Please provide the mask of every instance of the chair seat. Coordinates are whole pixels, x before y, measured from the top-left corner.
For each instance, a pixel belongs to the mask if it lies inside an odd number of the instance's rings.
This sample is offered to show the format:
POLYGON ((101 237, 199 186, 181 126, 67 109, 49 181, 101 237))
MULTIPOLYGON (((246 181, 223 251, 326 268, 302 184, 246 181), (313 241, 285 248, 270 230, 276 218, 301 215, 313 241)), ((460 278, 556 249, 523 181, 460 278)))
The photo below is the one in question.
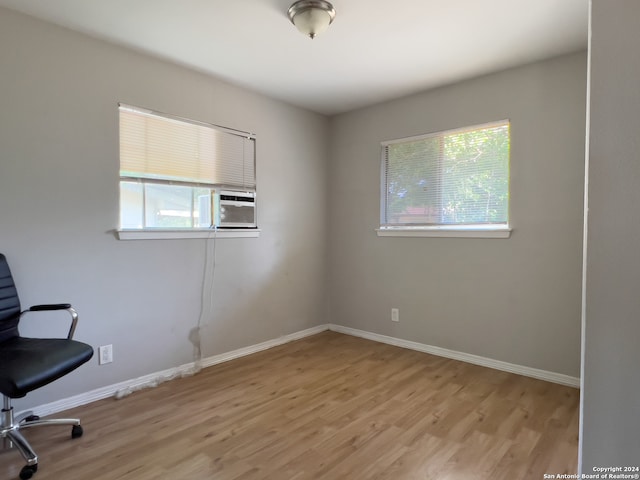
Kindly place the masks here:
POLYGON ((92 346, 74 340, 64 339, 43 339, 19 337, 15 337, 0 343, 0 393, 11 398, 21 398, 31 391, 47 384, 65 375, 89 360, 93 354, 92 346))

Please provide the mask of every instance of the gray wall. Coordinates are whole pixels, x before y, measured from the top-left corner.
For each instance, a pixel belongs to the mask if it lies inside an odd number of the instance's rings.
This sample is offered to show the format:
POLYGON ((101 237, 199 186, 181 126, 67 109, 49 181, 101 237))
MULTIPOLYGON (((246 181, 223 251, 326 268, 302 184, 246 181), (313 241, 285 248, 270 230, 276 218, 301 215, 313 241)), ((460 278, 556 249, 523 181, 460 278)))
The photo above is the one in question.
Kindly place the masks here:
POLYGON ((468 81, 341 115, 332 120, 329 179, 330 219, 329 253, 330 321, 337 324, 577 377, 580 372, 580 334, 586 68, 586 54, 582 52, 468 81), (512 132, 510 217, 513 230, 511 239, 393 238, 376 237, 375 229, 379 224, 380 172, 380 141, 387 140, 509 118, 512 132), (400 308, 400 323, 390 322, 390 308, 400 308))
MULTIPOLYGON (((254 344, 324 323, 325 290, 326 158, 327 119, 163 61, 83 36, 0 8, 0 251, 8 255, 24 305, 70 300, 82 315, 76 337, 93 345, 113 344, 115 361, 112 365, 98 366, 96 358, 68 377, 31 394, 16 407, 37 405, 190 362, 194 353, 187 334, 198 323, 206 249, 212 263, 214 247, 216 260, 212 292, 205 292, 205 315, 202 332, 205 357, 254 344), (117 241, 112 231, 118 226, 118 101, 256 133, 257 137, 259 218, 262 235, 256 239, 223 239, 207 243, 203 240, 117 241)), ((25 335, 53 331, 32 316, 23 329, 25 335)))
POLYGON ((594 467, 613 466, 640 466, 640 416, 639 411, 640 385, 640 297, 638 290, 640 283, 640 209, 640 144, 638 140, 640 124, 640 4, 637 0, 594 0, 592 4, 592 36, 591 45, 588 218, 586 277, 586 301, 583 355, 583 431, 581 448, 583 473, 592 473, 594 467))

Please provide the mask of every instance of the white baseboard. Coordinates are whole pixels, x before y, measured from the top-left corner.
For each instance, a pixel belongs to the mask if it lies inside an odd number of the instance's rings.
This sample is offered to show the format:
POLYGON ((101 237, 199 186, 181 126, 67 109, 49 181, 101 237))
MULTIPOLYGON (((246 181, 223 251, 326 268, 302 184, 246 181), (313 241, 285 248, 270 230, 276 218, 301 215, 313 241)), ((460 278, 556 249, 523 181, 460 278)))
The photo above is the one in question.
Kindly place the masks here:
POLYGON ((283 336, 278 338, 203 359, 198 362, 193 362, 133 379, 103 387, 70 397, 35 407, 31 409, 36 415, 43 416, 49 415, 110 397, 114 397, 123 391, 125 395, 128 393, 150 387, 174 378, 188 376, 197 372, 200 368, 204 368, 245 356, 313 335, 328 330, 329 325, 321 325, 283 336))
POLYGON ((201 366, 204 368, 245 356, 265 350, 297 340, 320 333, 329 329, 329 325, 325 324, 290 334, 271 340, 225 353, 206 358, 201 361, 201 366))
POLYGON ((342 326, 338 325, 330 324, 329 329, 336 332, 364 338, 378 342, 427 353, 439 356, 512 373, 573 387, 580 388, 580 379, 576 377, 519 365, 443 348, 374 333, 342 326))
POLYGON ((133 379, 128 380, 39 406, 32 409, 35 415, 45 416, 117 395, 122 392, 126 394, 141 389, 155 386, 160 383, 174 378, 192 375, 201 369, 249 355, 329 330, 378 342, 418 351, 482 366, 578 388, 580 384, 579 378, 509 363, 465 353, 360 330, 333 324, 324 324, 267 341, 203 359, 198 362, 193 362, 133 379))

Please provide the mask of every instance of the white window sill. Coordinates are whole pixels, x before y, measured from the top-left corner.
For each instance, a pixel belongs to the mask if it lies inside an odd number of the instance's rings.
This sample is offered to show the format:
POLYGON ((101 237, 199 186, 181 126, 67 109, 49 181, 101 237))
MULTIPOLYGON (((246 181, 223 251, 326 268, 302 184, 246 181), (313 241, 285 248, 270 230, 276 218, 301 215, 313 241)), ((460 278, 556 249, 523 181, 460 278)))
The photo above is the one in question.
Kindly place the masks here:
POLYGON ((115 231, 119 240, 158 240, 181 239, 199 239, 222 238, 258 238, 260 234, 260 229, 221 229, 217 230, 207 229, 196 230, 184 229, 148 229, 144 230, 136 229, 124 229, 115 231))
POLYGON ((416 227, 412 228, 394 227, 376 229, 377 235, 381 237, 433 237, 456 238, 509 238, 512 230, 511 228, 502 226, 498 227, 438 227, 416 227))

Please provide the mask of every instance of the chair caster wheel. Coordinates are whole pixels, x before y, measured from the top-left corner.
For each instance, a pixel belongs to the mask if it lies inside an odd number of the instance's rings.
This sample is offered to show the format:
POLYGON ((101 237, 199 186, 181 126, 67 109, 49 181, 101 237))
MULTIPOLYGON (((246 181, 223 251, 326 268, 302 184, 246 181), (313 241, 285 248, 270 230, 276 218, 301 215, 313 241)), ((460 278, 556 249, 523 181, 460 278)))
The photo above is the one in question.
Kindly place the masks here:
POLYGON ((74 425, 72 428, 72 432, 71 435, 72 439, 78 438, 82 436, 83 434, 83 430, 82 426, 78 425, 74 425))
POLYGON ((37 415, 31 415, 25 418, 24 419, 25 422, 30 422, 40 420, 40 417, 37 415))
POLYGON ((22 469, 19 475, 20 479, 23 480, 31 479, 32 477, 36 472, 38 468, 37 464, 33 465, 28 465, 22 468, 22 469))

